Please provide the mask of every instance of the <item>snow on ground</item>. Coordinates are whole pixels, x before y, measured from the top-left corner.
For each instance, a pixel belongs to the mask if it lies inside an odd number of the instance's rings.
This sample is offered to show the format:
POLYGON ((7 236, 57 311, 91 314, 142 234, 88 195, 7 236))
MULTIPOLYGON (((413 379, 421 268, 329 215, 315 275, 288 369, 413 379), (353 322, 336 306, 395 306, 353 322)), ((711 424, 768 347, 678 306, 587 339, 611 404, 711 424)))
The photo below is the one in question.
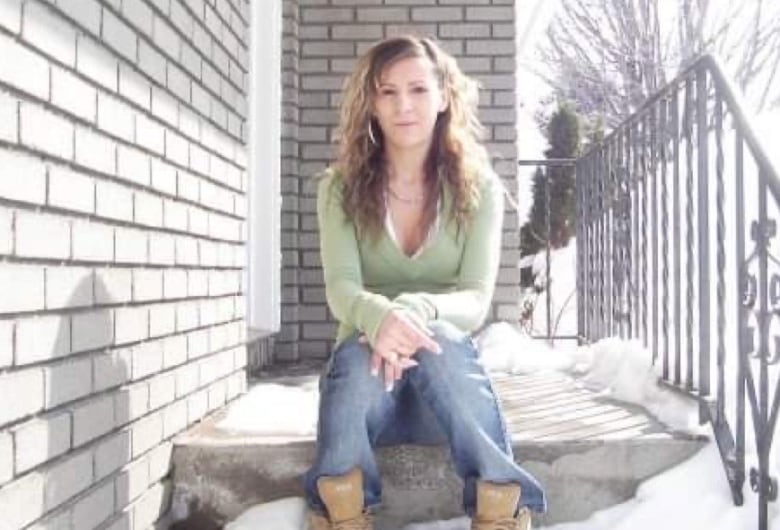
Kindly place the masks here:
POLYGON ((280 384, 257 384, 250 391, 230 406, 224 419, 217 424, 218 428, 228 431, 280 437, 313 437, 316 432, 317 410, 319 397, 316 379, 304 385, 292 386, 280 384), (289 414, 292 409, 296 414, 289 414))
MULTIPOLYGON (((615 398, 643 405, 660 419, 680 428, 691 427, 695 424, 695 409, 684 407, 675 395, 657 386, 654 370, 649 364, 647 352, 636 342, 608 339, 591 346, 568 351, 556 351, 539 342, 526 339, 505 323, 489 328, 479 339, 485 364, 492 370, 524 373, 532 369, 552 369, 576 373, 587 387, 615 398), (510 358, 511 349, 520 353, 510 358)), ((586 521, 549 526, 548 530, 655 530, 661 525, 669 529, 752 530, 757 529, 756 498, 747 485, 744 489, 746 498, 744 507, 733 506, 715 444, 711 443, 698 454, 685 463, 643 483, 633 500, 596 513, 586 521)), ((313 434, 316 409, 316 388, 312 385, 297 389, 280 385, 268 385, 264 388, 258 386, 233 406, 222 424, 222 428, 271 434, 313 434), (293 406, 303 415, 304 421, 293 422, 284 415, 293 406), (286 406, 267 406, 271 402, 286 406)), ((301 498, 289 498, 253 507, 227 526, 225 530, 253 530, 257 529, 300 530, 304 528, 305 508, 301 498)), ((469 523, 465 517, 453 520, 409 525, 403 530, 469 530, 469 523)), ((771 505, 771 528, 780 528, 780 512, 776 503, 771 505)))
MULTIPOLYGON (((608 509, 597 512, 587 520, 544 527, 550 530, 655 530, 662 528, 673 530, 757 530, 756 497, 749 487, 745 487, 745 504, 741 507, 734 506, 725 480, 716 447, 711 442, 694 457, 680 465, 643 483, 633 499, 608 509)), ((304 530, 305 508, 302 498, 289 498, 253 507, 227 526, 224 530, 304 530)), ((469 521, 465 517, 452 520, 409 525, 403 530, 469 530, 469 521)), ((776 503, 770 505, 770 530, 780 528, 780 511, 776 503)))

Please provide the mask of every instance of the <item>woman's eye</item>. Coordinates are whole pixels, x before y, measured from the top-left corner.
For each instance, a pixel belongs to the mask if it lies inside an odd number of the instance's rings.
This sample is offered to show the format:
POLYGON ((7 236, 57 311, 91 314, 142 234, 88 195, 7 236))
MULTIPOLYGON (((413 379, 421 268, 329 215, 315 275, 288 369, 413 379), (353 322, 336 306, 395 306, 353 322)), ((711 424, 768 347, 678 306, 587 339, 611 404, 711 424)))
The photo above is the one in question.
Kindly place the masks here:
POLYGON ((428 91, 427 87, 419 86, 420 87, 415 87, 413 90, 414 93, 424 93, 428 91))

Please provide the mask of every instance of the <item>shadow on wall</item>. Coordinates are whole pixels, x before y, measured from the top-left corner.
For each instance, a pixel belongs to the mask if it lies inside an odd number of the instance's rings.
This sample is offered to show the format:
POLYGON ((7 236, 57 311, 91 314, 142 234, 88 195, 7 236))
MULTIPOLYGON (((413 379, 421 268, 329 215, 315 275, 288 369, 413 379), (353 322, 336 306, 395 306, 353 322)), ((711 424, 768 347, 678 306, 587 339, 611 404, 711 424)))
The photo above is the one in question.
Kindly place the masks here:
MULTIPOLYGON (((14 507, 9 520, 0 523, 0 528, 21 528, 45 514, 41 521, 48 527, 75 530, 88 530, 99 526, 119 530, 150 527, 156 519, 165 495, 148 495, 149 486, 158 482, 160 472, 152 461, 155 453, 148 447, 133 447, 133 434, 145 421, 129 424, 149 411, 149 384, 131 384, 133 347, 122 347, 115 333, 115 319, 118 311, 130 308, 116 308, 111 289, 130 288, 130 270, 117 268, 95 270, 75 267, 47 267, 46 305, 52 312, 33 318, 29 328, 46 324, 59 327, 52 341, 47 341, 45 331, 29 338, 21 327, 26 321, 20 321, 17 328, 17 356, 32 353, 42 365, 44 387, 43 411, 12 429, 16 446, 15 474, 35 487, 35 503, 26 498, 22 506, 14 507), (68 276, 62 285, 77 285, 69 294, 57 292, 58 283, 68 276)), ((168 464, 165 460, 163 474, 168 474, 168 464)))

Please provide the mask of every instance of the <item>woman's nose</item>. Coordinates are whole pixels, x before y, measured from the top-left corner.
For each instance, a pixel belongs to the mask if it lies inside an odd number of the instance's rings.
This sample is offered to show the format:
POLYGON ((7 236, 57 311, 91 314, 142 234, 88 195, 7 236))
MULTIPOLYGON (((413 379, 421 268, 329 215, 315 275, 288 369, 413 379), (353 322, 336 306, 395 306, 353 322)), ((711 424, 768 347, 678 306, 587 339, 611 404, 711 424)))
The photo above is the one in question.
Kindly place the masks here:
POLYGON ((409 95, 404 93, 400 93, 398 99, 398 110, 402 113, 409 111, 412 107, 412 100, 409 95))

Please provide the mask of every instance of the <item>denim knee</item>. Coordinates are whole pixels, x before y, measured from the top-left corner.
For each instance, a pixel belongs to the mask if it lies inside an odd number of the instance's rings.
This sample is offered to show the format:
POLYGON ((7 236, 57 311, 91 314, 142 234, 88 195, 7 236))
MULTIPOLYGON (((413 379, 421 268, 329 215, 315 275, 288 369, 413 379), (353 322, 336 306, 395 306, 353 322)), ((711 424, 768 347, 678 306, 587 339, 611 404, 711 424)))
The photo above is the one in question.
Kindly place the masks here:
POLYGON ((376 377, 372 376, 370 372, 370 363, 371 353, 368 345, 360 342, 356 335, 343 341, 331 355, 325 375, 327 379, 344 379, 349 380, 351 384, 357 385, 366 384, 376 380, 376 377))

